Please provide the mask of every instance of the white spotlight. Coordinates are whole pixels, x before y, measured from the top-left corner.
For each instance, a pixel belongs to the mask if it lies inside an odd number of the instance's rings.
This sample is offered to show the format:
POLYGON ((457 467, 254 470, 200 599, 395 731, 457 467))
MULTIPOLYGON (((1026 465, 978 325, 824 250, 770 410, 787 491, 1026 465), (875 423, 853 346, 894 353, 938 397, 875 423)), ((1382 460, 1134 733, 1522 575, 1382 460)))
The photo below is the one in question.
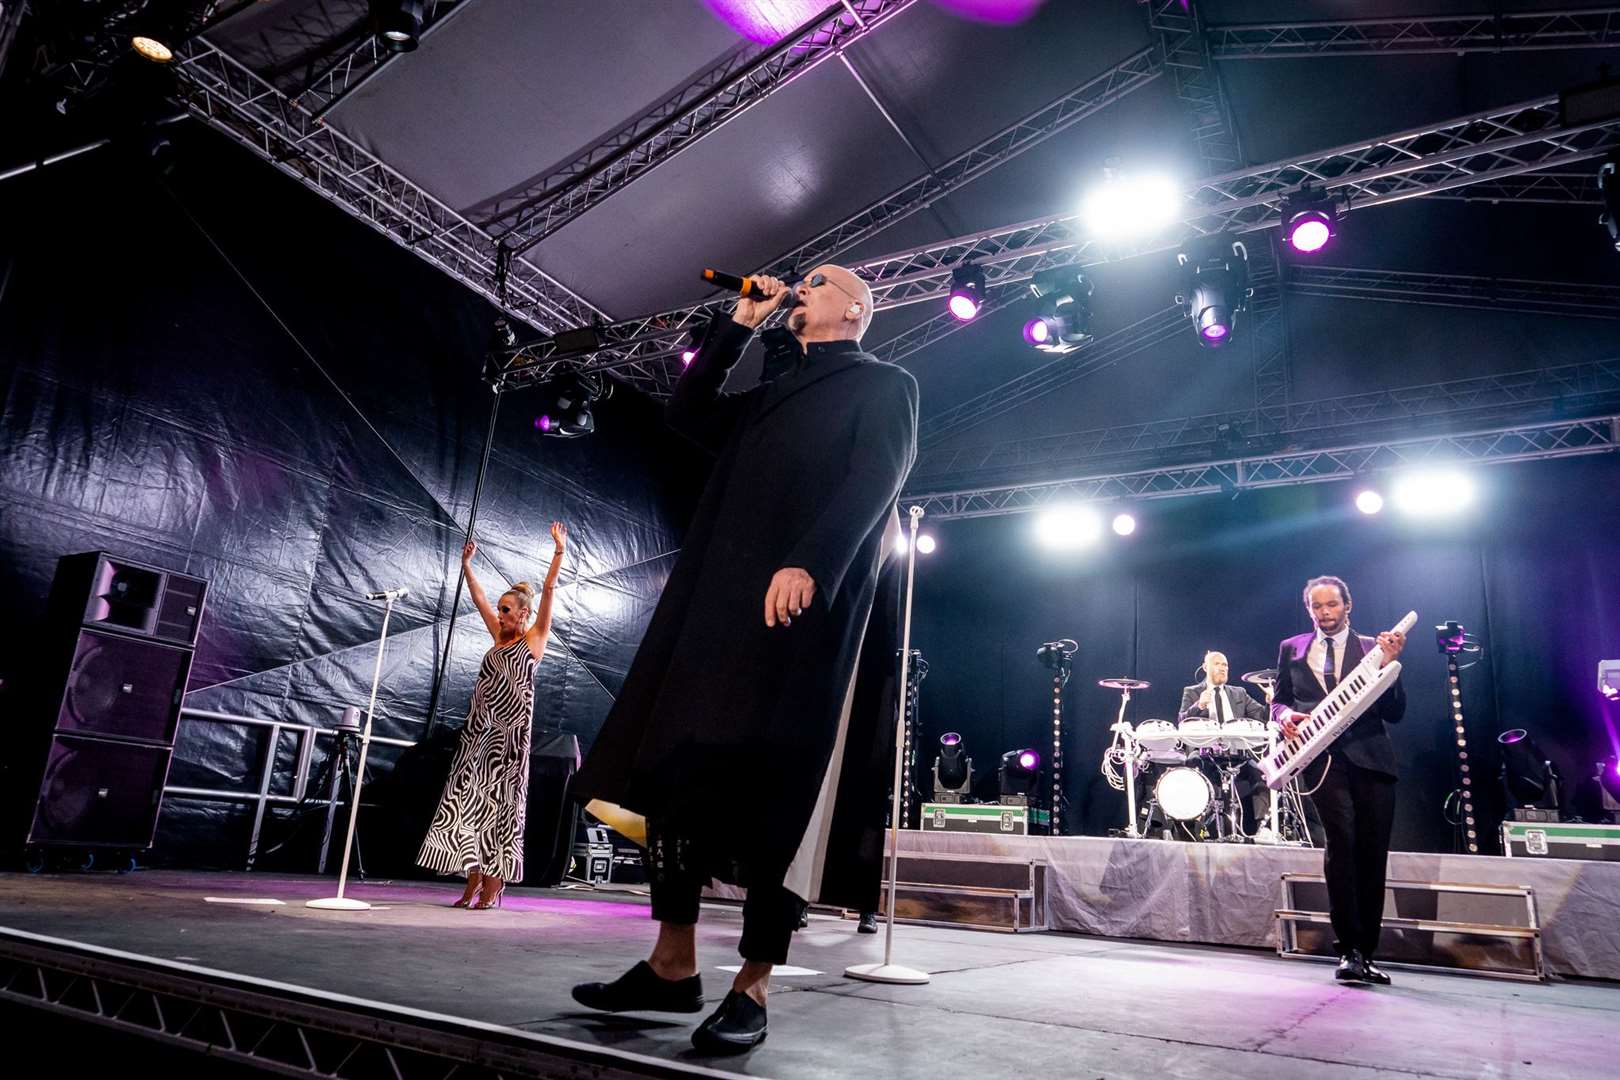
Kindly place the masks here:
POLYGON ((1375 490, 1369 489, 1364 489, 1355 496, 1355 506, 1362 513, 1368 515, 1374 515, 1380 512, 1384 504, 1383 496, 1375 490))
POLYGON ((1071 550, 1085 547, 1095 543, 1101 538, 1103 529, 1101 518, 1094 510, 1086 507, 1062 507, 1049 510, 1041 514, 1036 523, 1037 536, 1043 545, 1057 550, 1071 550))
POLYGON ((1083 213, 1089 231, 1095 236, 1115 239, 1153 235, 1174 220, 1180 208, 1180 190, 1167 175, 1132 176, 1118 172, 1105 180, 1085 197, 1083 213))
POLYGON ((1425 517, 1439 517, 1457 513, 1469 505, 1474 498, 1474 483, 1466 473, 1451 469, 1433 469, 1413 472, 1400 477, 1393 486, 1392 497, 1395 506, 1404 513, 1425 517))
POLYGON ((918 535, 917 542, 917 549, 919 554, 926 555, 933 553, 937 546, 935 538, 930 534, 923 533, 918 535))
POLYGON ((1137 522, 1132 514, 1121 512, 1114 517, 1112 523, 1112 529, 1118 536, 1128 536, 1134 533, 1137 527, 1137 522))

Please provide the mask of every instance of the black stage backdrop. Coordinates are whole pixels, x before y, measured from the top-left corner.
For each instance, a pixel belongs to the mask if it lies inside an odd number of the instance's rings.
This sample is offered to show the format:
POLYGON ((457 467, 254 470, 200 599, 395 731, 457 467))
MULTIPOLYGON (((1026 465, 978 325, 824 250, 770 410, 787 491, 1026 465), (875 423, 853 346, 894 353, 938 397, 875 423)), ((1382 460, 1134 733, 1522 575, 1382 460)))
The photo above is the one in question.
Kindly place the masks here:
MULTIPOLYGON (((358 598, 368 590, 408 585, 390 628, 378 708, 379 735, 420 739, 459 564, 460 547, 492 395, 478 378, 496 312, 484 302, 387 240, 203 129, 171 127, 180 165, 166 182, 109 149, 4 184, 7 225, 0 233, 0 345, 6 364, 0 493, 0 586, 9 602, 0 642, 0 673, 15 683, 60 554, 96 548, 208 578, 212 587, 187 702, 191 707, 330 727, 345 705, 366 703, 382 607, 358 598)), ((534 393, 507 394, 480 511, 478 571, 487 589, 543 577, 550 554, 549 521, 563 519, 572 529, 550 651, 540 671, 537 728, 574 733, 588 744, 619 685, 676 553, 701 460, 664 432, 656 404, 626 391, 597 407, 598 433, 582 440, 540 439, 532 429, 534 393)), ((250 807, 225 801, 173 798, 166 804, 154 860, 240 867, 246 855, 250 807)), ((170 784, 256 790, 265 730, 185 722, 170 784)), ((461 725, 487 634, 465 597, 440 711, 452 728, 461 725)), ((292 739, 282 741, 274 791, 286 793, 293 764, 292 739)), ((373 777, 386 773, 400 750, 377 745, 373 777)))
MULTIPOLYGON (((391 628, 377 730, 405 740, 420 738, 491 396, 477 377, 495 313, 440 273, 205 131, 173 127, 180 166, 163 184, 106 150, 5 183, 8 226, 0 235, 0 350, 7 372, 0 426, 0 582, 11 605, 0 633, 0 676, 17 677, 59 554, 99 548, 210 578, 213 586, 188 704, 198 708, 326 726, 368 691, 380 607, 357 599, 373 587, 410 586, 391 628)), ((1610 748, 1593 688, 1596 660, 1620 652, 1620 618, 1613 609, 1620 555, 1620 463, 1608 457, 1484 469, 1485 498, 1474 513, 1440 529, 1356 515, 1341 484, 1145 505, 1139 535, 1066 557, 1036 547, 1027 517, 939 524, 940 551, 920 561, 915 641, 932 665, 921 696, 924 740, 960 729, 981 771, 1014 746, 1049 747, 1048 675, 1033 658, 1041 641, 1070 636, 1081 642, 1068 706, 1068 831, 1100 834, 1123 821, 1123 800, 1097 773, 1117 698, 1094 685, 1099 677, 1134 674, 1155 684, 1133 704, 1132 720, 1170 716, 1205 647, 1225 649, 1237 672, 1273 664, 1277 640, 1307 627, 1298 592, 1307 575, 1338 572, 1353 585, 1358 628, 1371 633, 1414 606, 1422 616, 1406 656, 1411 710, 1395 738, 1405 765, 1395 846, 1444 850, 1451 840, 1439 812, 1455 766, 1432 624, 1456 617, 1489 643, 1483 662, 1464 674, 1468 718, 1486 807, 1494 799, 1495 733, 1527 725, 1575 779, 1610 748)), ((481 512, 485 586, 542 575, 553 517, 574 528, 551 651, 541 671, 536 725, 591 740, 620 682, 668 571, 703 463, 663 431, 655 404, 627 392, 598 407, 599 433, 575 442, 536 439, 524 393, 506 399, 481 512)), ((193 865, 240 866, 246 853, 250 808, 225 801, 170 800, 155 856, 193 865)), ((253 790, 264 748, 262 732, 188 722, 171 784, 253 790)), ((440 715, 459 726, 486 638, 469 605, 460 620, 440 715)), ((275 790, 284 792, 293 767, 290 741, 282 744, 275 790)), ((380 747, 376 771, 386 774, 398 750, 380 747)))
MULTIPOLYGON (((1303 582, 1315 574, 1337 574, 1349 582, 1354 600, 1353 624, 1364 634, 1386 629, 1410 608, 1420 615, 1402 658, 1409 698, 1406 720, 1392 731, 1403 769, 1393 847, 1408 850, 1450 850, 1451 832, 1440 815, 1444 797, 1455 785, 1455 747, 1447 708, 1445 663, 1434 642, 1433 626, 1456 618, 1487 645, 1482 661, 1463 673, 1464 703, 1482 819, 1500 819, 1495 735, 1511 727, 1527 727, 1573 782, 1613 750, 1595 680, 1598 659, 1620 655, 1620 506, 1620 459, 1610 456, 1500 466, 1476 471, 1481 495, 1473 510, 1450 522, 1403 522, 1390 508, 1370 519, 1352 508, 1355 486, 1339 483, 1140 504, 1138 533, 1126 539, 1109 534, 1092 552, 1058 554, 1036 544, 1031 515, 936 524, 937 552, 919 559, 914 642, 931 666, 921 691, 922 780, 943 731, 961 731, 978 771, 993 768, 1007 749, 1031 745, 1050 757, 1050 674, 1034 657, 1041 642, 1069 636, 1080 644, 1068 693, 1065 785, 1072 807, 1066 831, 1101 835, 1125 822, 1124 794, 1111 789, 1098 768, 1120 697, 1095 685, 1100 677, 1135 676, 1154 684, 1133 697, 1129 719, 1174 718, 1182 686, 1191 684, 1206 647, 1227 652, 1234 675, 1275 665, 1279 640, 1311 627, 1300 600, 1303 582)), ((1491 836, 1481 850, 1498 850, 1491 836)))

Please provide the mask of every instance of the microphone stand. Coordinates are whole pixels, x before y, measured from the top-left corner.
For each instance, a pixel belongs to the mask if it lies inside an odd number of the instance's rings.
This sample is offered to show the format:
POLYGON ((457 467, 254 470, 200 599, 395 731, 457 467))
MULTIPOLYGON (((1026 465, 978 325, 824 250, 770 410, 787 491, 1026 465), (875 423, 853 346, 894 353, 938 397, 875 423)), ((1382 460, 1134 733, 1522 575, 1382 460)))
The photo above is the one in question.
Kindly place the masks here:
POLYGON ((371 909, 370 903, 345 897, 346 882, 351 851, 354 843, 366 763, 372 731, 375 706, 389 621, 395 601, 403 590, 391 590, 385 594, 385 607, 365 725, 361 735, 359 763, 352 781, 350 816, 346 834, 337 893, 334 897, 306 901, 306 907, 318 909, 352 911, 371 909))
MULTIPOLYGON (((926 972, 892 963, 893 932, 896 903, 899 833, 901 822, 900 808, 903 774, 905 709, 896 709, 896 745, 891 802, 886 909, 886 931, 883 962, 852 965, 844 970, 845 977, 878 983, 911 985, 926 984, 932 977, 926 972)), ((910 673, 910 638, 918 524, 924 512, 921 506, 913 506, 909 508, 910 528, 907 549, 907 570, 900 680, 902 707, 910 673)))

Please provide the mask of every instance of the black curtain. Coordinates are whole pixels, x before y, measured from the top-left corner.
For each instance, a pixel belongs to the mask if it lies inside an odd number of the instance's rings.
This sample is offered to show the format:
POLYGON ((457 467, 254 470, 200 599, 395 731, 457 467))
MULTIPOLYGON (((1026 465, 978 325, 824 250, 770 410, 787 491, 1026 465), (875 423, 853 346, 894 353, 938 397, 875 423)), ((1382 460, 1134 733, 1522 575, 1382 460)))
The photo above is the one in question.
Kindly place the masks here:
POLYGON ((1067 636, 1079 641, 1066 715, 1068 831, 1099 835, 1125 823, 1124 795, 1111 789, 1098 770, 1120 698, 1096 685, 1101 677, 1134 675, 1154 685, 1133 698, 1129 720, 1174 719, 1182 686, 1193 683, 1205 649, 1226 651, 1236 676, 1275 664, 1280 639, 1311 628, 1300 598, 1305 579, 1330 572, 1348 580, 1354 597, 1353 625, 1364 634, 1386 629, 1410 608, 1420 615, 1402 659, 1410 704, 1405 722, 1392 729, 1403 771, 1394 840, 1397 850, 1450 850, 1452 835, 1440 812, 1459 763, 1447 709, 1445 661, 1435 645, 1433 626, 1455 618, 1487 644, 1482 659, 1461 675, 1483 851, 1497 850, 1490 828, 1501 815, 1495 736, 1510 727, 1527 727, 1571 780, 1591 775, 1594 762, 1614 752, 1611 724, 1595 686, 1598 660, 1620 655, 1620 619, 1613 602, 1620 584, 1620 458, 1602 456, 1477 468, 1480 497, 1474 508, 1447 521, 1405 521, 1391 508, 1367 518, 1350 505, 1358 485, 1337 483, 1140 504, 1137 535, 1106 538, 1093 550, 1058 554, 1036 544, 1031 515, 936 524, 940 548, 919 561, 914 641, 931 665, 920 696, 923 729, 919 776, 926 779, 940 733, 961 731, 978 771, 993 769, 1003 751, 1029 745, 1046 754, 1050 744, 1050 674, 1034 657, 1041 642, 1067 636))
MULTIPOLYGON (((187 702, 192 707, 329 727, 346 704, 365 704, 382 607, 358 599, 371 589, 408 585, 391 623, 376 724, 381 736, 420 738, 459 567, 459 552, 492 395, 479 376, 496 314, 491 306, 391 242, 208 131, 181 125, 169 129, 178 165, 165 179, 114 146, 4 183, 7 225, 0 233, 0 343, 6 369, 0 427, 0 580, 10 607, 0 627, 0 677, 21 678, 58 556, 96 548, 208 578, 212 587, 187 702)), ((506 395, 480 512, 478 572, 488 590, 543 576, 550 555, 549 522, 567 520, 573 536, 537 696, 536 731, 575 733, 587 746, 619 685, 678 547, 702 461, 665 432, 657 402, 622 389, 597 407, 598 433, 575 441, 538 438, 529 393, 506 395)), ((239 866, 247 848, 248 807, 221 801, 170 799, 154 856, 196 864, 239 866)), ((264 732, 186 722, 170 784, 256 789, 264 732)), ((462 723, 487 635, 465 596, 439 713, 452 727, 462 723)), ((274 791, 290 790, 291 740, 282 743, 274 791)), ((374 775, 388 771, 398 749, 376 746, 374 775)))

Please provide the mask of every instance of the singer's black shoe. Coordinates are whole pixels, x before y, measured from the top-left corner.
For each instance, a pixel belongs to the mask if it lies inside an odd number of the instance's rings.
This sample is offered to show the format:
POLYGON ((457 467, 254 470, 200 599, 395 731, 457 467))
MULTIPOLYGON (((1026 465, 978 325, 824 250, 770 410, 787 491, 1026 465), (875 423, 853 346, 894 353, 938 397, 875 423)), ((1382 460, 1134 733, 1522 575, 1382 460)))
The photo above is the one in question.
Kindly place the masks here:
POLYGON ((733 990, 727 994, 720 1007, 693 1032, 692 1043, 700 1053, 715 1055, 725 1055, 745 1053, 764 1041, 768 1032, 766 1008, 758 1004, 745 993, 733 990))
POLYGON ((666 980, 659 976, 646 961, 641 961, 618 979, 609 983, 584 983, 573 986, 572 995, 577 1002, 590 1008, 608 1012, 647 1011, 691 1013, 701 1011, 705 1003, 702 991, 700 974, 678 980, 666 980))
POLYGON ((1365 983, 1371 981, 1368 974, 1365 961, 1359 952, 1353 950, 1342 958, 1335 972, 1335 979, 1342 982, 1365 983))
POLYGON ((865 912, 860 915, 856 932, 863 934, 876 934, 878 930, 878 920, 876 912, 865 912))
POLYGON ((1391 979, 1389 975, 1379 968, 1369 959, 1363 958, 1363 969, 1368 982, 1376 985, 1385 986, 1391 985, 1391 979))

